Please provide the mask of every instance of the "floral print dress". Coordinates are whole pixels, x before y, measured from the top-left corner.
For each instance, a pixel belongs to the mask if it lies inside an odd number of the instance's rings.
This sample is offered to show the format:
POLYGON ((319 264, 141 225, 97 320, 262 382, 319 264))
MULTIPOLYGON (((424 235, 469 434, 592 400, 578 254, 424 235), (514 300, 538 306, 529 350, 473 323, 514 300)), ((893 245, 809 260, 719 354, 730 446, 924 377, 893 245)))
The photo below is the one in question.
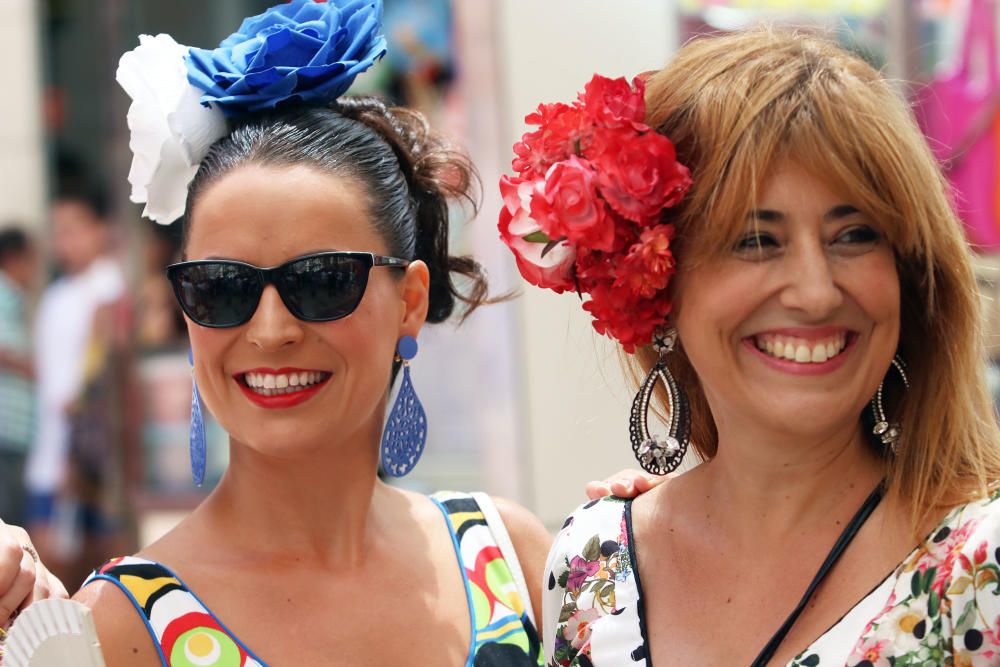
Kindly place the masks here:
MULTIPOLYGON (((788 667, 901 667, 946 665, 956 667, 1000 665, 1000 490, 989 497, 954 508, 935 529, 886 579, 797 657, 788 663, 788 667)), ((634 557, 630 501, 609 497, 583 505, 565 521, 548 559, 543 594, 545 664, 551 667, 652 667, 647 648, 641 581, 634 557)))

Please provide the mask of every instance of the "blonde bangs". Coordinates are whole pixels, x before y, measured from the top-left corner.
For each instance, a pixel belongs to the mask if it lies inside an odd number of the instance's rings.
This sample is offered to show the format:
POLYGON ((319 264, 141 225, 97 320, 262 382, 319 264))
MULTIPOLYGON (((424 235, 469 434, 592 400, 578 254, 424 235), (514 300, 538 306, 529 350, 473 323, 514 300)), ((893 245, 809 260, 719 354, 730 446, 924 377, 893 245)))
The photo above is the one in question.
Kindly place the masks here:
MULTIPOLYGON (((647 122, 675 142, 679 160, 691 168, 694 184, 683 204, 667 214, 678 230, 673 246, 681 269, 730 251, 747 229, 747 217, 767 176, 786 159, 806 169, 871 217, 896 253, 902 297, 900 351, 909 365, 912 390, 889 403, 894 418, 902 423, 906 442, 885 462, 890 498, 909 507, 915 533, 943 509, 974 497, 1000 478, 1000 437, 984 378, 985 360, 977 289, 964 234, 950 204, 946 183, 903 98, 871 66, 823 37, 764 27, 730 35, 698 39, 686 45, 667 66, 647 79, 647 122)), ((681 349, 668 363, 691 400, 693 446, 704 460, 714 455, 718 445, 715 426, 698 379, 681 349)), ((630 371, 637 384, 658 357, 648 348, 627 359, 630 371)))

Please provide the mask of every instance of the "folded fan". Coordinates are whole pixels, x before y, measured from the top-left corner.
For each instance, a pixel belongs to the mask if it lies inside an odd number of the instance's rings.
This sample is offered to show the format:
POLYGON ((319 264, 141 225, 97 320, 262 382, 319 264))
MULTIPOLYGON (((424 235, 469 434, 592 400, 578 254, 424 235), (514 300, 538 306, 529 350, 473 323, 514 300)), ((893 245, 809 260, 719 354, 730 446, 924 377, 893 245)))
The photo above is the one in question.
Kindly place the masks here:
POLYGON ((3 645, 4 652, 0 664, 4 667, 65 667, 70 664, 76 667, 105 667, 91 612, 86 606, 71 600, 50 599, 36 602, 27 607, 18 617, 8 632, 3 645))

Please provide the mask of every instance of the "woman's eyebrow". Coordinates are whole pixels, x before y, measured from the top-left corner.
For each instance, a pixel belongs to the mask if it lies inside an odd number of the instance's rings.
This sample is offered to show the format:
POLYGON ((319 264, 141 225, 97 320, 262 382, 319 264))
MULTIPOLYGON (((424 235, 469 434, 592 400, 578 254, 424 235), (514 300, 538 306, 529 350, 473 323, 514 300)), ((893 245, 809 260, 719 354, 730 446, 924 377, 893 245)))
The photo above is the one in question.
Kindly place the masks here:
MULTIPOLYGON (((753 209, 748 214, 747 218, 752 221, 765 222, 782 223, 786 221, 786 215, 780 211, 769 209, 753 209)), ((847 204, 842 204, 834 207, 823 216, 824 221, 828 222, 841 219, 861 212, 854 206, 847 204)))
POLYGON ((826 214, 824 216, 824 221, 832 221, 860 213, 860 210, 853 206, 848 204, 843 204, 834 207, 826 214))
POLYGON ((767 209, 753 209, 748 214, 747 218, 752 221, 769 222, 785 222, 785 215, 779 211, 767 209))

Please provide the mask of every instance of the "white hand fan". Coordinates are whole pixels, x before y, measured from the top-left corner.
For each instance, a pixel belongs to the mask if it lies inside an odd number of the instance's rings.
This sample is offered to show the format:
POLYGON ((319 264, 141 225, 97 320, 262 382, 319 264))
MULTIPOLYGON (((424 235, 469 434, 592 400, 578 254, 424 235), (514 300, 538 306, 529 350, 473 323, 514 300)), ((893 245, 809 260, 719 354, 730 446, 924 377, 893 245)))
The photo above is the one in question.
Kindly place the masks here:
POLYGON ((59 599, 49 599, 32 603, 19 615, 10 629, 3 644, 3 652, 0 665, 6 667, 105 667, 94 623, 89 608, 75 601, 59 599))

